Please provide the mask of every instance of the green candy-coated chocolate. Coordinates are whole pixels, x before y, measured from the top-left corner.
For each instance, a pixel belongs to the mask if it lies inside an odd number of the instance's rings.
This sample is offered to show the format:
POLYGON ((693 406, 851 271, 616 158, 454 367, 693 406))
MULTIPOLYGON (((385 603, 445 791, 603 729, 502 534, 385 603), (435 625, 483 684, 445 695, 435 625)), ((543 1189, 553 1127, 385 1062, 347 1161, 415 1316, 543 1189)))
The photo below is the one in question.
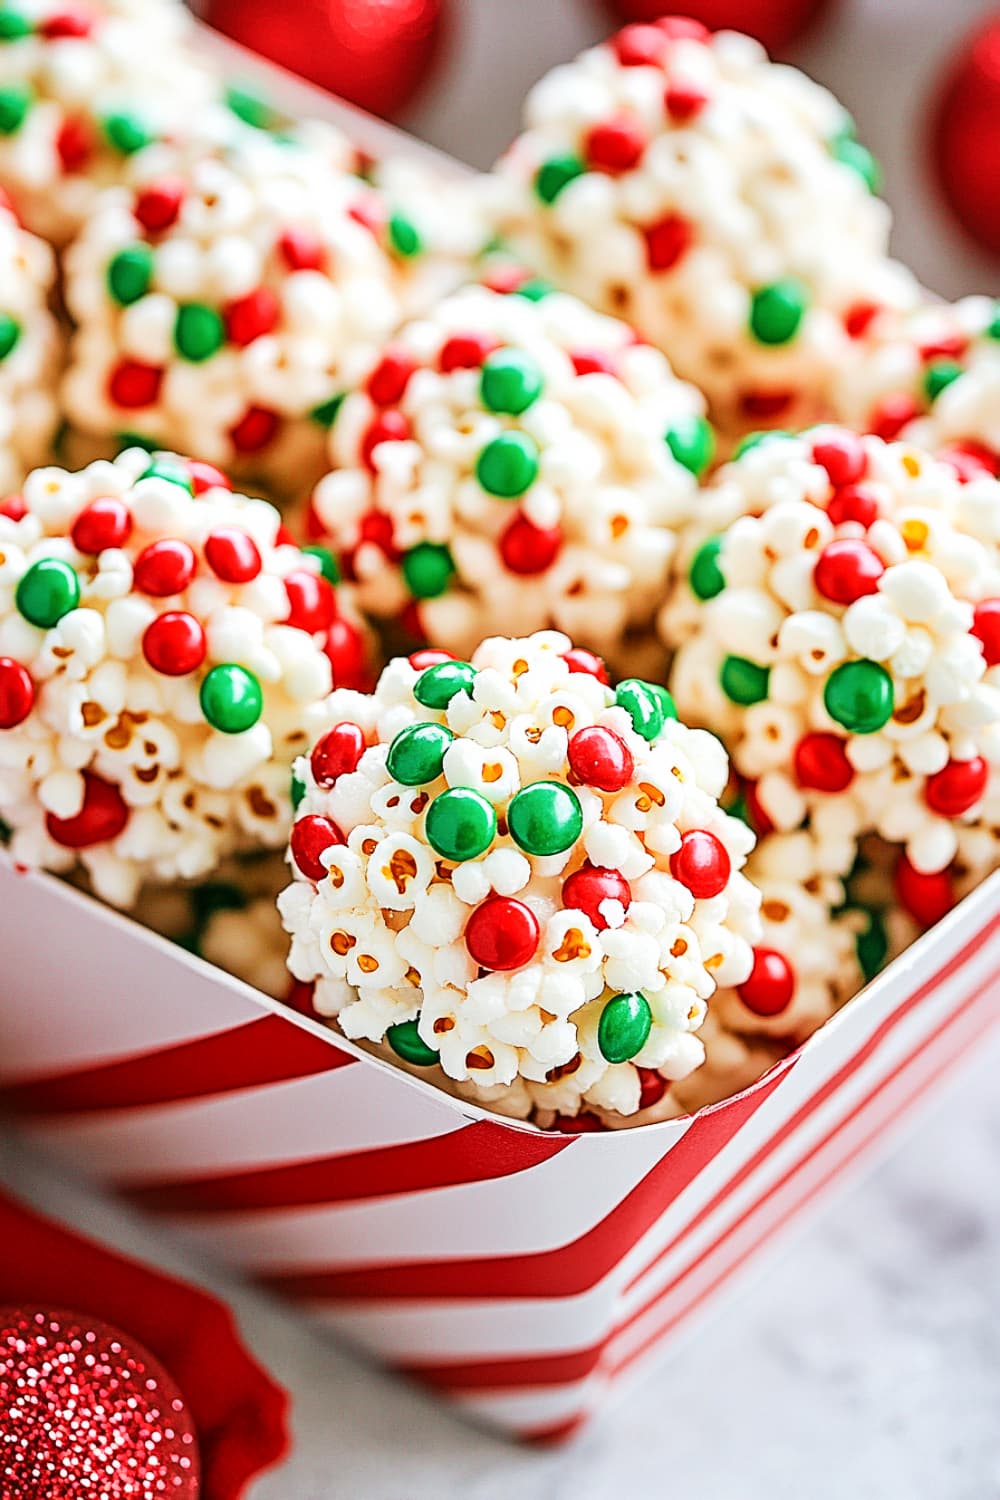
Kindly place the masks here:
POLYGON ((139 476, 139 481, 151 478, 156 478, 175 485, 186 490, 188 494, 194 496, 194 487, 189 470, 184 463, 168 454, 159 454, 139 476))
POLYGON ((454 697, 461 692, 471 695, 473 684, 477 674, 476 670, 470 663, 461 661, 443 661, 424 670, 414 685, 413 692, 417 701, 426 707, 437 710, 445 710, 454 697))
POLYGON ((520 431, 506 431, 485 445, 478 457, 476 465, 476 478, 486 492, 501 498, 516 498, 529 489, 537 477, 539 464, 538 449, 532 438, 520 431))
POLYGON ((714 431, 706 419, 699 415, 693 414, 674 422, 665 434, 665 440, 675 460, 699 479, 712 461, 715 447, 714 431))
POLYGON ((663 729, 665 717, 676 717, 676 709, 670 696, 665 689, 657 689, 655 685, 640 679, 625 679, 618 684, 615 693, 615 703, 625 708, 631 719, 634 731, 647 741, 653 742, 663 729), (674 713, 666 714, 667 698, 674 713))
POLYGON ((894 706, 894 689, 891 676, 881 664, 865 659, 840 664, 831 674, 824 689, 824 704, 831 718, 853 734, 873 734, 882 728, 892 716, 894 706))
POLYGON ((6 359, 17 345, 20 339, 22 331, 20 323, 10 315, 4 312, 0 312, 0 362, 6 359))
POLYGON ((200 691, 200 706, 207 722, 222 733, 235 734, 247 731, 257 723, 263 710, 263 695, 260 683, 255 675, 239 664, 225 663, 213 667, 204 678, 200 691))
POLYGON ((640 993, 621 993, 609 1000, 602 1011, 598 1025, 598 1045, 602 1055, 609 1063, 618 1064, 629 1061, 641 1051, 647 1040, 652 1026, 652 1015, 647 999, 640 993))
POLYGON ((123 111, 118 111, 107 114, 102 121, 103 131, 108 144, 122 155, 131 156, 152 143, 155 138, 143 120, 137 115, 123 111))
POLYGON ((480 794, 471 788, 455 787, 443 792, 434 799, 427 810, 425 825, 426 836, 433 849, 444 858, 457 863, 476 858, 490 847, 496 834, 496 809, 480 794))
POLYGON ((729 654, 724 660, 720 672, 720 684, 727 697, 733 702, 741 706, 749 706, 768 699, 770 670, 746 658, 729 654))
POLYGON ((392 779, 408 786, 420 786, 436 780, 442 773, 443 757, 454 736, 446 726, 433 722, 425 722, 407 726, 395 736, 388 751, 387 768, 392 779))
POLYGON ((345 393, 337 393, 324 402, 314 407, 309 413, 311 420, 318 425, 328 429, 332 428, 345 399, 345 393))
POLYGON ((422 542, 417 544, 403 555, 401 565, 404 581, 415 599, 438 598, 446 591, 456 570, 450 548, 445 543, 422 542))
POLYGON ((417 1020, 410 1020, 389 1027, 386 1033, 386 1039, 394 1052, 403 1060, 415 1066, 426 1067, 432 1066, 440 1061, 439 1054, 427 1045, 419 1035, 417 1020))
POLYGON ((861 179, 872 194, 877 193, 881 189, 883 178, 880 164, 868 148, 852 137, 841 135, 833 139, 829 145, 830 152, 834 159, 853 170, 861 179))
POLYGON ((546 204, 552 204, 569 183, 586 171, 585 166, 580 158, 572 154, 565 154, 551 157, 541 165, 537 172, 534 185, 537 196, 546 204))
POLYGON ((786 278, 755 290, 752 297, 749 324, 751 333, 759 342, 769 345, 779 345, 789 342, 796 336, 808 305, 808 294, 804 286, 793 278, 786 278))
POLYGON ((34 102, 34 92, 28 84, 14 83, 0 89, 0 135, 14 135, 21 128, 34 102))
POLYGON ((31 21, 20 11, 12 7, 3 6, 0 10, 0 43, 20 40, 32 33, 33 29, 31 21))
POLYGON ((541 857, 562 853, 571 847, 581 836, 583 824, 582 811, 578 797, 569 787, 556 782, 540 781, 529 785, 517 793, 508 806, 507 821, 511 837, 526 853, 541 857))
POLYGON ((115 302, 122 306, 128 306, 136 302, 146 295, 151 285, 154 268, 154 257, 151 248, 145 244, 138 243, 124 248, 115 255, 109 264, 107 272, 108 291, 115 302))
POLYGON ((489 355, 484 362, 480 380, 480 394, 484 407, 494 412, 519 415, 535 402, 543 390, 543 378, 535 360, 520 350, 512 348, 502 348, 489 355))
POLYGON ((15 596, 17 611, 30 623, 41 629, 51 629, 67 614, 78 607, 80 596, 79 577, 69 563, 61 559, 49 557, 40 559, 29 567, 18 583, 15 596))
POLYGON ((177 351, 182 357, 193 363, 201 363, 213 355, 224 345, 226 337, 224 320, 217 310, 207 305, 198 303, 185 303, 178 307, 174 330, 174 344, 177 351))
POLYGON ((306 794, 306 783, 293 771, 291 775, 290 784, 290 798, 293 810, 297 810, 306 794))
POLYGON ((321 575, 332 585, 337 585, 341 579, 341 572, 337 561, 332 551, 328 548, 320 544, 311 544, 302 546, 301 550, 304 555, 316 558, 319 562, 321 575))
POLYGON ((391 248, 400 256, 407 259, 415 257, 423 252, 424 244, 421 234, 414 223, 406 216, 398 212, 390 214, 387 226, 388 237, 391 248))
POLYGON ((698 599, 706 601, 715 597, 725 589, 725 579, 719 563, 719 559, 722 547, 722 537, 714 536, 703 543, 696 552, 689 567, 688 580, 692 591, 698 599))
POLYGON ((933 403, 941 393, 964 373, 963 366, 956 361, 945 358, 934 360, 926 367, 923 377, 923 388, 928 402, 933 403))

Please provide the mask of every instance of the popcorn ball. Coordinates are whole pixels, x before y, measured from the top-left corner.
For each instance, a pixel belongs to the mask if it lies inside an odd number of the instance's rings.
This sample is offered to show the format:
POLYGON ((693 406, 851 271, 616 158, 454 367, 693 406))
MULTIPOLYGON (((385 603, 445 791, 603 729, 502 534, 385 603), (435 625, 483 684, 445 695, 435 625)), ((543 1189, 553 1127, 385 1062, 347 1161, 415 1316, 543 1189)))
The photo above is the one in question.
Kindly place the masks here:
POLYGON ((28 228, 61 246, 84 221, 100 188, 119 181, 131 157, 150 142, 183 130, 218 90, 212 72, 189 49, 192 20, 178 0, 5 0, 0 11, 0 180, 11 193, 28 228))
MULTIPOLYGON (((222 475, 202 464, 130 449, 114 463, 98 462, 76 474, 53 468, 36 470, 0 515, 0 814, 10 828, 12 857, 25 865, 66 872, 81 864, 98 895, 120 906, 133 904, 142 881, 204 878, 233 849, 283 845, 290 825, 289 768, 325 722, 323 703, 342 665, 360 657, 360 633, 341 610, 322 555, 307 555, 285 541, 272 506, 231 493, 222 475)), ((359 681, 349 669, 339 680, 359 681)))
POLYGON ((107 190, 67 256, 67 302, 77 325, 63 397, 70 420, 84 431, 109 437, 125 431, 302 492, 322 474, 326 435, 345 387, 355 381, 401 314, 392 263, 354 212, 367 190, 359 180, 335 164, 340 136, 286 140, 247 128, 210 135, 208 125, 191 148, 143 152, 123 185, 107 190))
POLYGON ((315 982, 314 1005, 352 1039, 388 1046, 410 1066, 440 1069, 474 1098, 544 1120, 597 1108, 625 1118, 701 1065, 705 1053, 697 1034, 715 987, 740 983, 749 976, 758 897, 740 870, 754 837, 717 804, 727 778, 726 756, 716 740, 679 723, 666 690, 632 678, 612 690, 559 632, 540 632, 526 639, 489 639, 464 663, 432 650, 390 662, 371 697, 336 691, 327 706, 333 724, 295 768, 305 786, 289 848, 295 879, 278 900, 292 943, 288 967, 300 982, 315 982))
POLYGON ((0 188, 0 493, 13 489, 33 465, 41 461, 51 441, 58 420, 54 393, 59 342, 55 323, 48 310, 47 301, 55 272, 49 247, 19 226, 0 188))
POLYGON ((633 25, 542 79, 528 96, 522 132, 495 169, 494 209, 499 230, 535 269, 595 306, 629 320, 666 352, 679 373, 707 394, 714 419, 727 431, 799 425, 829 414, 830 384, 854 338, 874 324, 884 307, 911 306, 918 293, 909 273, 887 259, 890 211, 878 197, 879 167, 856 138, 849 114, 828 92, 788 66, 772 65, 756 41, 727 31, 713 35, 690 18, 667 17, 653 25, 633 25))
POLYGON ((412 634, 464 655, 489 633, 559 627, 626 670, 635 670, 636 651, 661 657, 651 623, 667 577, 674 527, 688 518, 697 505, 697 480, 712 456, 713 436, 697 392, 674 378, 664 358, 620 324, 559 293, 537 300, 470 287, 438 305, 427 319, 409 324, 383 351, 360 387, 345 398, 330 429, 332 471, 319 483, 312 501, 310 528, 339 554, 364 609, 379 620, 396 620, 412 634))
POLYGON ((791 832, 806 823, 827 850, 832 873, 848 872, 858 836, 871 831, 904 846, 914 868, 929 875, 954 859, 961 826, 975 822, 1000 758, 1000 643, 993 628, 1000 610, 997 536, 1000 484, 985 474, 962 485, 951 467, 908 446, 823 427, 796 438, 769 436, 719 473, 680 551, 680 577, 661 622, 668 640, 680 643, 670 683, 681 714, 721 735, 756 809, 758 829, 791 832))

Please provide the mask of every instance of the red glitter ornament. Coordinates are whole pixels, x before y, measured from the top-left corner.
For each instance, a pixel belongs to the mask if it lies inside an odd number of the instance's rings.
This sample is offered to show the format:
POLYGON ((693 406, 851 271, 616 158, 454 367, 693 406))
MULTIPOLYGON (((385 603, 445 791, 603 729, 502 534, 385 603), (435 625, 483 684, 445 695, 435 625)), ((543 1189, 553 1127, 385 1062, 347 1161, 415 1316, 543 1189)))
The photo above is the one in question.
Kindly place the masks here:
MULTIPOLYGON (((805 30, 827 0, 686 0, 683 16, 664 16, 658 23, 671 36, 688 35, 696 39, 704 38, 707 30, 736 30, 755 37, 770 51, 780 50, 805 30)), ((662 14, 664 0, 607 0, 617 19, 634 22, 656 22, 662 14)), ((654 32, 658 27, 634 25, 625 28, 629 32, 654 32)))
POLYGON ((540 933, 538 920, 533 911, 522 902, 505 897, 491 897, 474 910, 468 920, 465 932, 466 947, 474 961, 482 967, 494 971, 507 971, 521 967, 533 958, 537 949, 540 933))
POLYGON ((167 1371, 139 1343, 89 1315, 58 1310, 0 1309, 0 1411, 4 1412, 0 1441, 0 1494, 34 1500, 88 1500, 198 1500, 200 1466, 196 1430, 184 1397, 167 1371))
POLYGON ((720 894, 725 888, 731 874, 731 862, 727 850, 717 837, 707 830, 691 830, 682 835, 679 849, 670 856, 670 867, 672 876, 686 887, 696 899, 710 899, 720 894))
POLYGON ((788 1007, 794 997, 795 985, 795 972, 786 959, 775 950, 761 948, 754 950, 752 971, 747 980, 737 986, 737 992, 748 1009, 759 1016, 772 1016, 780 1013, 788 1007))
POLYGON ((1000 254, 1000 201, 995 190, 996 168, 1000 155, 1000 17, 994 12, 985 24, 974 31, 950 66, 931 124, 932 157, 940 189, 958 221, 977 242, 995 254, 1000 254))
POLYGON ((631 779, 634 772, 634 759, 626 743, 618 734, 604 726, 594 725, 585 727, 574 734, 568 742, 568 759, 570 768, 577 781, 610 794, 620 791, 631 779))
POLYGON ((308 815, 299 819, 293 826, 290 843, 290 851, 296 866, 308 879, 317 882, 324 878, 327 872, 319 857, 327 849, 345 842, 343 834, 333 821, 320 815, 308 815))
POLYGON ((598 930, 608 929, 609 923, 600 908, 602 903, 609 900, 618 903, 627 911, 631 903, 632 895, 629 883, 619 870, 585 864, 581 868, 568 877, 562 888, 562 902, 564 908, 583 912, 598 930))
POLYGON ((67 848, 81 849, 114 839, 123 831, 129 820, 130 810, 118 787, 89 771, 83 773, 84 787, 84 799, 80 811, 72 817, 61 818, 50 812, 46 817, 46 828, 53 841, 67 848))
POLYGON ((310 762, 312 773, 318 786, 331 787, 340 776, 354 772, 365 750, 365 738, 360 726, 348 720, 334 725, 317 743, 311 753, 310 762))

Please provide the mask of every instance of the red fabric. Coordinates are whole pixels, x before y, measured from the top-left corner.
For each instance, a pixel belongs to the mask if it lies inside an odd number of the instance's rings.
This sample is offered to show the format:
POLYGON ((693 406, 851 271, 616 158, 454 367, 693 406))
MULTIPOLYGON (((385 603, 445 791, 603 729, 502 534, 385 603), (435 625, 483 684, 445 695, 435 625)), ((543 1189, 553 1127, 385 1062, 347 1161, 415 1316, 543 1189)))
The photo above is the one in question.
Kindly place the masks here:
POLYGON ((286 1395, 244 1348, 230 1311, 214 1297, 172 1277, 111 1252, 42 1217, 5 1194, 0 1194, 0 1304, 34 1307, 56 1306, 94 1315, 131 1335, 159 1359, 181 1388, 197 1427, 202 1468, 202 1500, 239 1500, 251 1480, 287 1452, 286 1395))

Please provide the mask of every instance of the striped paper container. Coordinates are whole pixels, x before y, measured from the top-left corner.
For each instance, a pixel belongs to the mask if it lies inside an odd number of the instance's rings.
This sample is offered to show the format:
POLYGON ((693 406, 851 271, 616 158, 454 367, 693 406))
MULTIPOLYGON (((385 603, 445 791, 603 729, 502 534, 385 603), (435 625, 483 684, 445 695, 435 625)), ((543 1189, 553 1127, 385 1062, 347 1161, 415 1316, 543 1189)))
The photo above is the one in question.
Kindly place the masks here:
POLYGON ((468 1413, 525 1438, 555 1440, 577 1429, 633 1371, 676 1344, 772 1241, 839 1177, 877 1146, 1000 1016, 1000 875, 996 875, 894 964, 800 1050, 743 1094, 692 1117, 610 1134, 548 1135, 465 1105, 334 1038, 320 1023, 295 1013, 47 876, 18 874, 0 864, 0 917, 5 965, 0 1031, 0 1102, 30 1139, 272 1290, 292 1299, 378 1360, 431 1386, 468 1413))

